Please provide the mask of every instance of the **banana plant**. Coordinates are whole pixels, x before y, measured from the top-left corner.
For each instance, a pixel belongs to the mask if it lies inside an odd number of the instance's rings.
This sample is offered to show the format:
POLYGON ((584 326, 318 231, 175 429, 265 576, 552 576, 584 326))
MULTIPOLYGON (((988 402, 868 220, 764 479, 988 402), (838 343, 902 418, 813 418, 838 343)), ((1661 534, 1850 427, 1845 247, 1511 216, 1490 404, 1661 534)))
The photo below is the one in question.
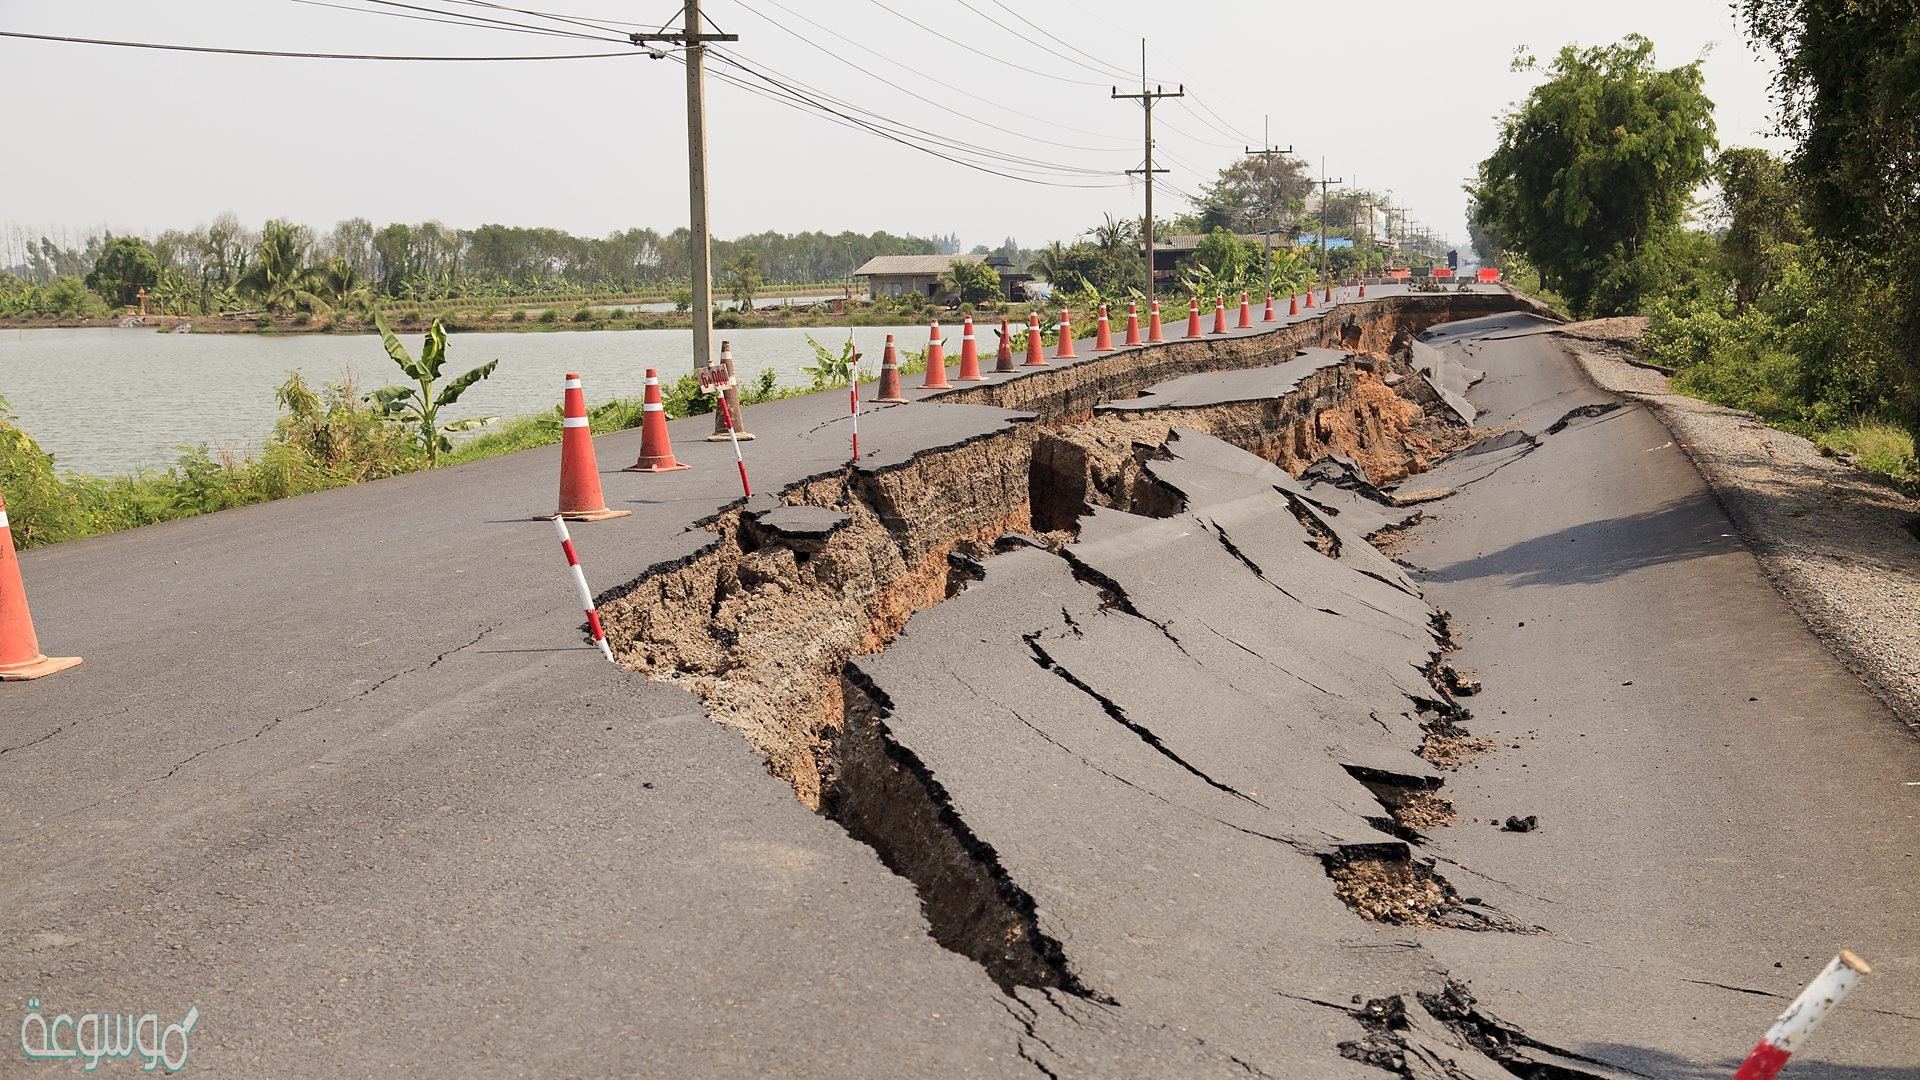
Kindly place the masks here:
POLYGON ((417 382, 415 386, 396 385, 376 390, 366 396, 382 411, 386 419, 417 427, 416 442, 424 449, 429 467, 437 466, 439 454, 453 450, 447 433, 472 430, 498 420, 497 416, 469 418, 442 426, 438 421, 438 409, 454 403, 472 385, 488 377, 499 363, 497 359, 471 370, 436 389, 446 357, 446 334, 439 318, 434 318, 416 361, 389 328, 382 312, 375 311, 374 320, 386 351, 403 373, 417 382))
POLYGON ((1267 267, 1266 284, 1270 292, 1277 295, 1291 295, 1310 285, 1315 275, 1312 264, 1293 250, 1275 250, 1267 267))

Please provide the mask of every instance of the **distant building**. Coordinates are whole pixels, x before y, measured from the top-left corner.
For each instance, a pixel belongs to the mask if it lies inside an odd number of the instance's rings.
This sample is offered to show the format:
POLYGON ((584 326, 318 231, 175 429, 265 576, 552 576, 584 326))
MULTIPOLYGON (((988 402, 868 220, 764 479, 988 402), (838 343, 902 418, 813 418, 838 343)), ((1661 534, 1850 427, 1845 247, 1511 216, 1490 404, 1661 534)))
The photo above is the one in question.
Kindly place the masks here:
POLYGON ((909 255, 875 256, 855 270, 854 274, 868 279, 870 296, 877 300, 884 297, 896 298, 913 293, 937 300, 939 292, 938 279, 956 262, 971 266, 983 263, 993 267, 1000 275, 1004 300, 1025 296, 1020 287, 1032 275, 1013 273, 1010 261, 1001 254, 954 254, 950 255, 909 255))

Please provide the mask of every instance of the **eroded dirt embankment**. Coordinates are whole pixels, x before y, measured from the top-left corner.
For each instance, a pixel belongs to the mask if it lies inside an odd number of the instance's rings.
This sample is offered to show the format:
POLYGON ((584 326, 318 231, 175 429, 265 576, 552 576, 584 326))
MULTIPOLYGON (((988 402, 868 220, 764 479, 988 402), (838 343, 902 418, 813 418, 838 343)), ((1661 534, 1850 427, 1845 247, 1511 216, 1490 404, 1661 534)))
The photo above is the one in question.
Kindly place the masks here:
MULTIPOLYGON (((1049 986, 1084 994, 1055 943, 1034 922, 1034 901, 1004 872, 994 851, 960 820, 932 773, 887 733, 885 693, 850 675, 849 659, 885 649, 914 612, 939 604, 976 579, 997 548, 1011 544, 1063 551, 1093 506, 1160 518, 1178 511, 1183 496, 1151 475, 1176 426, 1213 435, 1297 474, 1318 460, 1343 457, 1358 463, 1370 483, 1397 482, 1462 440, 1464 427, 1438 410, 1405 360, 1387 355, 1392 342, 1436 322, 1522 306, 1511 296, 1464 295, 1386 300, 1340 310, 1338 317, 1255 337, 1199 341, 1092 360, 1014 381, 957 391, 942 400, 994 404, 1039 414, 972 441, 928 450, 894 469, 822 475, 702 523, 716 537, 710 548, 604 594, 600 603, 610 639, 623 664, 694 691, 714 719, 741 730, 803 802, 830 815, 918 887, 935 938, 981 963, 1001 986, 1049 986), (1092 412, 1103 401, 1131 399, 1156 382, 1201 371, 1271 367, 1308 345, 1338 344, 1356 355, 1303 377, 1285 395, 1117 414, 1092 412), (831 522, 802 536, 770 526, 761 516, 776 505, 821 508, 831 522)), ((1382 794, 1384 843, 1329 860, 1328 871, 1349 903, 1368 917, 1443 925, 1458 896, 1426 866, 1409 867, 1404 838, 1444 822, 1444 801, 1423 789, 1382 794)), ((1450 697, 1438 660, 1445 636, 1436 626, 1431 642, 1431 697, 1420 691, 1428 740, 1450 738, 1450 697)))

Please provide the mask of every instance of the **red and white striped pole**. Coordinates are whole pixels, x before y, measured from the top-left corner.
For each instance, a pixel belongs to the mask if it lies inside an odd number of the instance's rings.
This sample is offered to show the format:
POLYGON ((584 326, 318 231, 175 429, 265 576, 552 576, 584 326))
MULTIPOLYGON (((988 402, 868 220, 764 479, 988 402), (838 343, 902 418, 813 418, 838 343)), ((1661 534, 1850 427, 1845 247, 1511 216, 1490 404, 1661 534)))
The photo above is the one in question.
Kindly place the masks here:
POLYGON ((731 413, 727 405, 725 394, 722 392, 715 395, 719 410, 730 436, 745 496, 750 498, 752 494, 737 432, 735 428, 731 413))
MULTIPOLYGON (((850 412, 852 420, 852 456, 855 466, 859 459, 858 418, 859 414, 858 376, 857 368, 851 372, 850 395, 850 412)), ((856 365, 858 359, 856 354, 856 365)))
POLYGON ((564 518, 556 516, 553 521, 569 566, 570 574, 586 617, 593 639, 602 653, 610 662, 614 661, 599 615, 575 550, 564 518))
POLYGON ((1830 1009, 1837 1005, 1871 968, 1851 951, 1841 950, 1780 1016, 1734 1075, 1733 1080, 1774 1080, 1790 1058, 1830 1009))

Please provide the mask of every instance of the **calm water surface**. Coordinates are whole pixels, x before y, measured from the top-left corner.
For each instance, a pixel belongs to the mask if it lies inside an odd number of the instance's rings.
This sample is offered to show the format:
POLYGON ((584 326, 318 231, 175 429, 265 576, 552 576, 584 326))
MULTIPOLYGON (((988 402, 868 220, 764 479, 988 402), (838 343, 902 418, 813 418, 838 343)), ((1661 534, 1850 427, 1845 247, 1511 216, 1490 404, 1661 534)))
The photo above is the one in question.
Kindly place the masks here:
MULTIPOLYGON (((350 373, 366 389, 401 381, 375 335, 161 334, 149 329, 76 329, 0 330, 0 395, 10 403, 19 423, 65 470, 107 475, 170 465, 182 446, 202 443, 246 453, 257 450, 278 416, 273 389, 294 369, 316 386, 350 373)), ((499 368, 442 416, 449 420, 475 415, 519 416, 548 410, 560 400, 560 382, 568 370, 582 374, 590 403, 642 394, 645 367, 656 367, 668 378, 691 370, 691 332, 683 329, 455 334, 450 339, 447 370, 453 375, 497 357, 499 368)), ((807 334, 833 349, 845 340, 846 328, 760 328, 718 333, 733 343, 737 370, 744 381, 771 367, 785 386, 805 383, 801 369, 814 361, 807 334)), ((870 370, 876 366, 887 332, 916 348, 924 345, 925 327, 860 327, 853 331, 870 370)), ((401 338, 416 354, 421 334, 408 332, 401 338)))

